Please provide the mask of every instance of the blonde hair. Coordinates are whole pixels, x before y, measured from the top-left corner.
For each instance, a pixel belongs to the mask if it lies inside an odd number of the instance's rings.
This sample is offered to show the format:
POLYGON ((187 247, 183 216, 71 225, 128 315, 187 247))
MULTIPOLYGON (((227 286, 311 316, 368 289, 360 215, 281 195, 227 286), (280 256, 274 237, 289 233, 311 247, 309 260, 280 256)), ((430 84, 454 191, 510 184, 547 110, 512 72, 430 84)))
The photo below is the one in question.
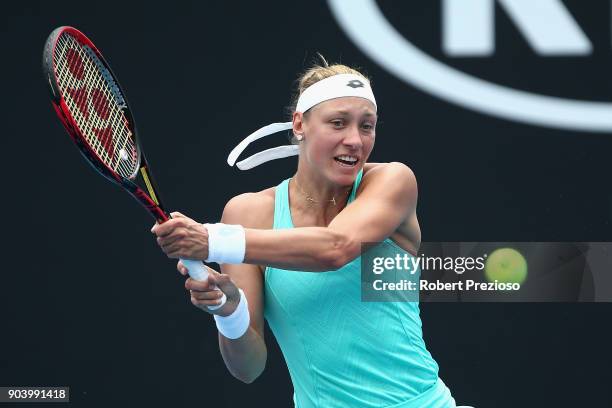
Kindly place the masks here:
MULTIPOLYGON (((297 89, 292 98, 291 103, 287 109, 290 121, 296 108, 299 97, 304 91, 306 89, 317 82, 332 76, 342 74, 354 74, 362 77, 369 82, 371 82, 369 78, 357 69, 342 64, 334 63, 330 65, 326 59, 319 53, 316 54, 319 61, 314 63, 313 65, 300 75, 296 81, 297 85, 297 89)), ((291 137, 291 142, 297 144, 295 137, 291 137)), ((309 114, 306 111, 304 115, 309 114)))

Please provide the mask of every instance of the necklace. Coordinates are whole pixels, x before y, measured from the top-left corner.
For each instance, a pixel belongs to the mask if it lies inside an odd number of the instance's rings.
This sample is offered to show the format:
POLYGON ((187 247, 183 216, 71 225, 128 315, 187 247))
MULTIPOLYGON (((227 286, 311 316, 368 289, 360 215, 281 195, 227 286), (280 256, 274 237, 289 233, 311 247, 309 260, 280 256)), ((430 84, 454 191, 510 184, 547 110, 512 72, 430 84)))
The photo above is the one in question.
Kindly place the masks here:
MULTIPOLYGON (((291 179, 295 182, 294 183, 305 197, 306 200, 313 204, 316 204, 320 202, 314 199, 314 198, 304 191, 298 183, 296 177, 291 179)), ((332 199, 326 201, 331 203, 335 206, 337 206, 337 203, 334 196, 332 199)), ((347 194, 350 192, 351 188, 348 188, 345 194, 347 194)))

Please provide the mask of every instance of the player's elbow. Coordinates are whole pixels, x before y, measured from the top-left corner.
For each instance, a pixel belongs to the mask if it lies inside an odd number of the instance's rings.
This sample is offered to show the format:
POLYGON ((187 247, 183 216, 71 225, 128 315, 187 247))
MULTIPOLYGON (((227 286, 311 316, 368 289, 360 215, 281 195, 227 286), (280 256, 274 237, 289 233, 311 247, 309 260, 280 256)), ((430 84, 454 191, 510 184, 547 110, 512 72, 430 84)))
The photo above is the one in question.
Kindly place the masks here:
POLYGON ((359 255, 360 247, 359 243, 354 241, 350 236, 332 231, 332 235, 331 244, 327 251, 322 252, 323 263, 325 266, 325 270, 336 270, 342 267, 359 255))
POLYGON ((245 384, 250 384, 254 382, 257 378, 258 377, 243 377, 238 379, 245 384))
POLYGON ((242 382, 246 384, 250 384, 254 382, 259 376, 260 375, 253 376, 255 375, 249 376, 242 376, 234 375, 235 378, 242 382))
POLYGON ((265 362, 255 369, 246 370, 242 371, 234 370, 230 373, 237 379, 242 382, 246 384, 250 384, 254 382, 263 372, 265 368, 265 362))

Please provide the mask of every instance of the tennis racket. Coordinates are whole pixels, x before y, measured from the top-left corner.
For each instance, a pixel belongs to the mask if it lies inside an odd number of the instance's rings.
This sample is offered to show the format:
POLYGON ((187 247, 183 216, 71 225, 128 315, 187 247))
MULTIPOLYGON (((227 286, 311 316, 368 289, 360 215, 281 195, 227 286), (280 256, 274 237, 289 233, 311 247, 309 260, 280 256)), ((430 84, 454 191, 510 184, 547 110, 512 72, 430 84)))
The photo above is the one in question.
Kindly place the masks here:
MULTIPOLYGON (((161 224, 170 218, 161 202, 159 193, 140 145, 133 116, 125 95, 110 67, 100 52, 84 34, 72 27, 64 26, 56 29, 48 36, 43 53, 43 70, 50 92, 53 106, 58 116, 81 153, 97 172, 129 193, 161 224), (146 188, 141 188, 135 181, 139 173, 146 188)), ((182 259, 192 278, 199 281, 208 279, 208 270, 201 261, 182 259)), ((208 307, 216 310, 225 303, 226 298, 224 294, 220 305, 208 307)))

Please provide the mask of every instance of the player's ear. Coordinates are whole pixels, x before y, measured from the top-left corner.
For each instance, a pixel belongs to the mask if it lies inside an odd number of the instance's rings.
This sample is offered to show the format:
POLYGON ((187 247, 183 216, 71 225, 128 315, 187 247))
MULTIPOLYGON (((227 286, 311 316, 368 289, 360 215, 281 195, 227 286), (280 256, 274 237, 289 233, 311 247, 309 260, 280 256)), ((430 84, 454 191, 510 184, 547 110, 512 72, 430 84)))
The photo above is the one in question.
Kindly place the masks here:
POLYGON ((293 134, 296 135, 301 135, 304 133, 303 124, 303 113, 299 112, 294 112, 292 118, 293 128, 292 126, 293 134))

